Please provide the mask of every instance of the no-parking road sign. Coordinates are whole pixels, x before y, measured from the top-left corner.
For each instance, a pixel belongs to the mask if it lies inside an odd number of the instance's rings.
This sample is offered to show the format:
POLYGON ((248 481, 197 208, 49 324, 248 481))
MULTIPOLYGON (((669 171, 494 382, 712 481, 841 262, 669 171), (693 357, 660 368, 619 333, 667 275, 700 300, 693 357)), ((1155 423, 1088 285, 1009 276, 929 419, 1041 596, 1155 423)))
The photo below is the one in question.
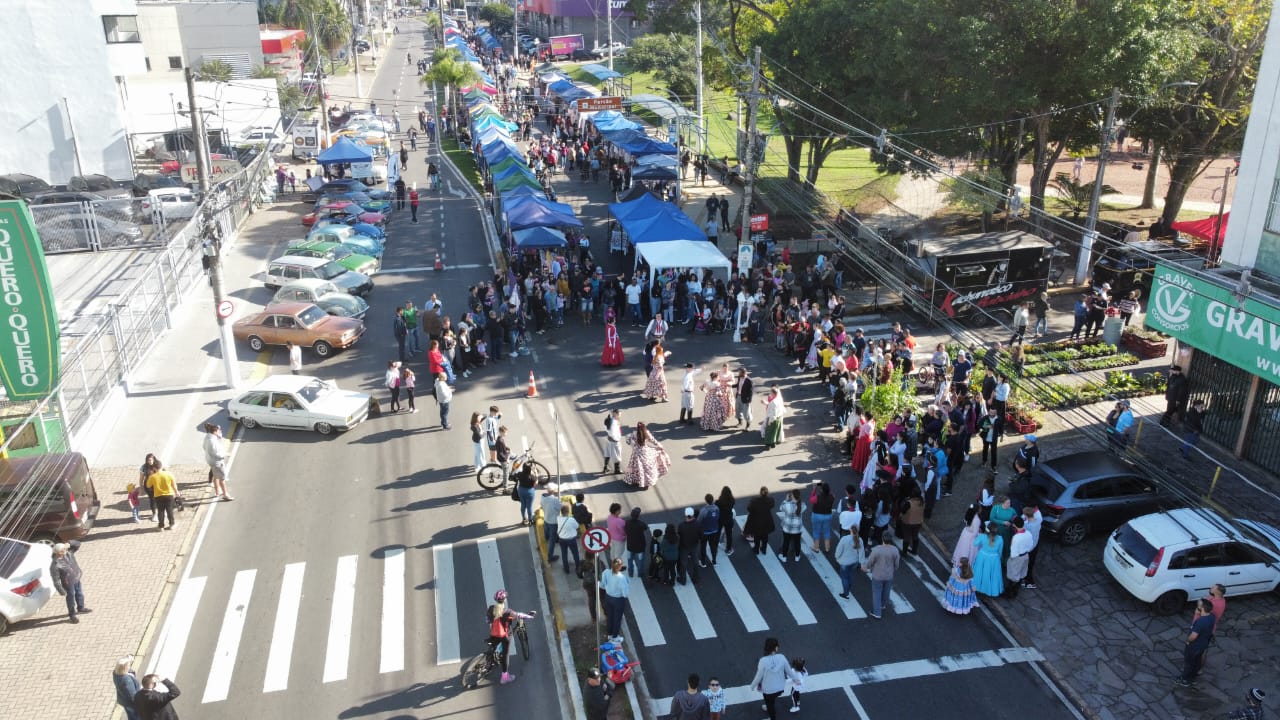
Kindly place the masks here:
POLYGON ((581 539, 581 543, 588 554, 597 554, 605 550, 609 544, 609 535, 607 530, 603 528, 592 528, 585 533, 581 539))

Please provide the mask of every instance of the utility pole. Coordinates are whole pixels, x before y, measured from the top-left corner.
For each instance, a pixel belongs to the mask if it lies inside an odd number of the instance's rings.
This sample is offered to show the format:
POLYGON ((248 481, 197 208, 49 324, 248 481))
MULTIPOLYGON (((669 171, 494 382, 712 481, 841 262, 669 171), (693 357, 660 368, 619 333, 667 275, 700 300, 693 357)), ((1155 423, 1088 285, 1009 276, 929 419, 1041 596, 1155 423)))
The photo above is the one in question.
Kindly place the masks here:
MULTIPOLYGON (((745 140, 743 144, 745 158, 739 158, 743 166, 745 185, 741 211, 741 226, 739 240, 740 244, 751 243, 750 215, 750 206, 753 194, 756 171, 755 142, 757 126, 758 106, 760 98, 761 68, 761 49, 758 45, 754 50, 753 58, 751 91, 747 99, 748 107, 748 119, 745 140)), ((739 268, 739 272, 749 272, 751 268, 739 268)))
POLYGON ((518 16, 521 0, 513 0, 513 19, 512 34, 513 56, 513 64, 518 65, 520 48, 518 28, 518 16))
POLYGON ((613 30, 612 19, 612 0, 605 0, 607 15, 607 24, 608 52, 608 70, 614 70, 613 30))
POLYGON ((357 95, 357 99, 363 99, 362 83, 360 73, 359 53, 357 52, 356 39, 355 24, 353 20, 352 27, 351 52, 352 60, 354 67, 357 95))
POLYGON ((1117 108, 1120 98, 1120 88, 1113 88, 1109 103, 1105 122, 1101 135, 1101 144, 1095 181, 1085 224, 1080 253, 1077 262, 1075 281, 1077 285, 1083 284, 1088 277, 1093 246, 1097 235, 1096 226, 1109 148, 1112 140, 1117 108))
POLYGON ((234 390, 240 385, 235 345, 231 326, 223 312, 224 292, 222 280, 221 249, 222 242, 220 226, 214 221, 213 212, 210 208, 211 200, 209 174, 210 170, 207 160, 207 139, 203 127, 203 122, 197 102, 194 71, 188 66, 184 71, 189 97, 189 107, 193 134, 196 145, 196 158, 198 185, 200 190, 205 242, 203 250, 212 290, 214 307, 227 387, 234 390))
POLYGON ((697 28, 695 50, 697 84, 696 85, 696 104, 698 141, 697 146, 699 153, 705 153, 706 147, 705 141, 704 101, 703 70, 703 31, 702 4, 701 0, 697 0, 695 7, 695 17, 697 28))

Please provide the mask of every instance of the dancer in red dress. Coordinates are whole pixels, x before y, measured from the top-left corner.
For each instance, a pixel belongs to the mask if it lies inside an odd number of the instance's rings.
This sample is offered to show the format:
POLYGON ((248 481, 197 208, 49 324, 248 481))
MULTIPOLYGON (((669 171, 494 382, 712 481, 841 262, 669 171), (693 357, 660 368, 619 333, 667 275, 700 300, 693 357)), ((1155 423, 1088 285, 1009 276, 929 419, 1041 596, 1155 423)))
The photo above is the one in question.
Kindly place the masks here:
POLYGON ((606 367, 616 367, 622 365, 624 361, 624 356, 620 341, 619 335, 616 329, 616 321, 610 317, 606 324, 606 335, 605 342, 601 358, 601 364, 606 367))

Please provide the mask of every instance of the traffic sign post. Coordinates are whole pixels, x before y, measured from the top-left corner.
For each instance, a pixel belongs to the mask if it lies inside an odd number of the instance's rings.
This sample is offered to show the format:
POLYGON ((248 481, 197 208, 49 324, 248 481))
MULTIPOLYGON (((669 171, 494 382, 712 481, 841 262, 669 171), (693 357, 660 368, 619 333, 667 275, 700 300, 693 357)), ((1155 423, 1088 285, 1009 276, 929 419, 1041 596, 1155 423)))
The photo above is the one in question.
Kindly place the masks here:
POLYGON ((229 300, 224 299, 217 304, 216 310, 218 317, 225 320, 233 315, 234 309, 234 304, 229 300))
POLYGON ((604 551, 609 546, 609 535, 606 528, 590 528, 581 538, 581 543, 587 554, 594 556, 604 551))
MULTIPOLYGON (((581 537, 580 541, 587 554, 586 562, 590 563, 594 576, 594 591, 590 601, 599 605, 600 571, 597 555, 605 550, 610 545, 609 532, 604 528, 596 527, 590 529, 581 537)), ((595 629, 595 644, 598 649, 600 645, 599 624, 598 620, 594 623, 595 629)))

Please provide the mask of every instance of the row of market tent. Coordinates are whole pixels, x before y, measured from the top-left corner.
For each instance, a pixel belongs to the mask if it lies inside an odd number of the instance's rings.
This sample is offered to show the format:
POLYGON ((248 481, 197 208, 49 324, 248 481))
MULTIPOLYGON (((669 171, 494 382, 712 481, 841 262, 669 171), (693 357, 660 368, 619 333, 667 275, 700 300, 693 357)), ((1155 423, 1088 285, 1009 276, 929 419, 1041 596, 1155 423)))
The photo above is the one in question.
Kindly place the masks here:
MULTIPOLYGON (((520 127, 506 120, 492 101, 498 89, 460 33, 446 31, 446 45, 457 49, 467 62, 473 63, 481 79, 476 85, 460 89, 469 115, 473 152, 479 168, 490 180, 496 197, 495 210, 500 230, 509 231, 514 250, 551 250, 568 246, 565 230, 579 230, 584 226, 570 205, 549 200, 542 184, 528 166, 524 153, 512 138, 520 127)), ((631 200, 608 205, 611 213, 632 244, 636 245, 637 261, 643 257, 656 274, 665 268, 715 268, 727 273, 732 265, 699 227, 675 205, 662 201, 646 192, 631 200)), ((650 138, 639 123, 629 120, 617 111, 601 111, 588 115, 599 131, 609 141, 636 160, 632 179, 675 181, 678 177, 676 146, 650 138)), ((595 94, 572 83, 566 76, 544 78, 547 91, 569 102, 595 94)))

